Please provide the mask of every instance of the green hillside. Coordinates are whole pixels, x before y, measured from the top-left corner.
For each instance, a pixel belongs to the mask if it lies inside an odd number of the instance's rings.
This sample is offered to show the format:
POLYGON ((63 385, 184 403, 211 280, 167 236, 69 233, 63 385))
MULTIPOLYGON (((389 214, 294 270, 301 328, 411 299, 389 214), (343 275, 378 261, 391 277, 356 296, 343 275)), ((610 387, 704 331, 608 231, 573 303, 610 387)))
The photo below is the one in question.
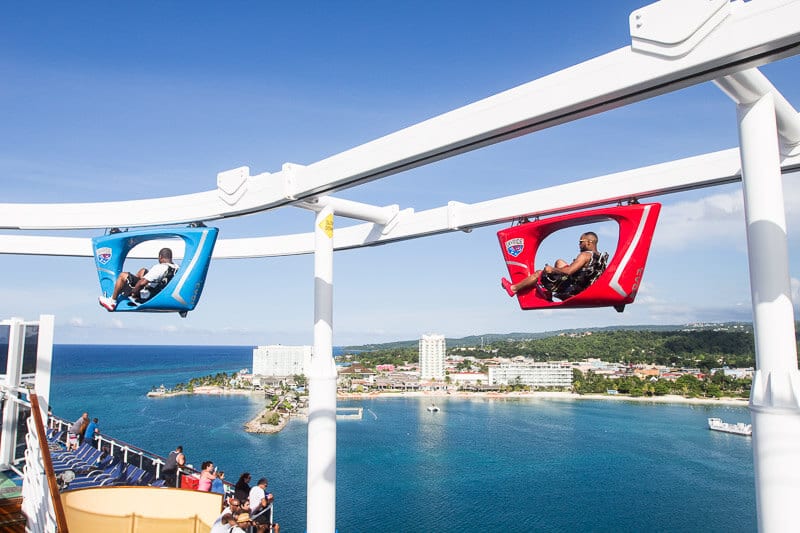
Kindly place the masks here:
MULTIPOLYGON (((539 361, 596 358, 606 361, 628 363, 651 363, 676 367, 692 367, 706 370, 723 366, 738 367, 754 367, 755 361, 752 325, 743 323, 672 326, 640 326, 621 328, 600 328, 574 329, 543 333, 486 334, 446 340, 448 354, 471 356, 479 358, 526 356, 539 361)), ((348 351, 356 355, 350 357, 370 364, 414 362, 418 361, 418 340, 352 347, 348 351)))
MULTIPOLYGON (((752 323, 710 323, 708 324, 673 325, 651 325, 613 326, 589 328, 576 328, 534 333, 530 332, 494 333, 487 333, 458 338, 446 338, 446 344, 448 348, 461 347, 475 347, 507 341, 522 341, 589 332, 628 331, 650 331, 654 332, 685 331, 704 331, 713 330, 734 331, 739 330, 752 331, 752 323)), ((385 343, 345 346, 340 348, 345 351, 355 352, 389 350, 418 347, 419 339, 414 339, 385 343)))

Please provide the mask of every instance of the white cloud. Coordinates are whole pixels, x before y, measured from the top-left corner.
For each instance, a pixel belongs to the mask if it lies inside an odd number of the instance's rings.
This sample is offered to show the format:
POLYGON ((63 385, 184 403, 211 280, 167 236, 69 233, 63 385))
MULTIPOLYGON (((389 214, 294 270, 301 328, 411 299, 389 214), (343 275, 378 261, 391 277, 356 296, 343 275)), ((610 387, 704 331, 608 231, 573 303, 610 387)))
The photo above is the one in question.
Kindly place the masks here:
POLYGON ((661 249, 678 250, 688 248, 699 242, 706 242, 711 239, 738 244, 744 249, 744 216, 742 195, 740 190, 725 193, 716 194, 696 200, 680 202, 672 205, 665 205, 661 212, 656 234, 656 243, 661 249))
MULTIPOLYGON (((656 233, 656 243, 660 248, 674 251, 689 248, 699 243, 705 244, 710 241, 722 242, 741 250, 746 250, 744 207, 743 195, 740 186, 728 192, 712 194, 696 200, 684 201, 669 205, 665 204, 662 209, 656 233)), ((788 232, 791 239, 793 228, 800 224, 800 187, 793 186, 796 177, 788 176, 783 179, 784 202, 788 232)))

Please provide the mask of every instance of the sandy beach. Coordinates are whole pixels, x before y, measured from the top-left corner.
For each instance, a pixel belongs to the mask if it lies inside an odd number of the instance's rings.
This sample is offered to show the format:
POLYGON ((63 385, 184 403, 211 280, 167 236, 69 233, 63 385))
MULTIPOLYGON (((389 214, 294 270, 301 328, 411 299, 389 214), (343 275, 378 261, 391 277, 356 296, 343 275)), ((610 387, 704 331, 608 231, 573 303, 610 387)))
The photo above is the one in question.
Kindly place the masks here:
POLYGON ((148 392, 147 397, 159 397, 163 398, 176 396, 193 394, 204 395, 252 395, 257 393, 263 395, 263 391, 244 389, 239 389, 227 388, 216 386, 199 386, 194 388, 191 392, 186 390, 161 392, 157 390, 148 392))
MULTIPOLYGON (((348 400, 413 397, 411 398, 429 398, 433 400, 440 398, 454 398, 472 400, 597 400, 642 402, 646 403, 712 405, 726 405, 744 407, 748 407, 748 399, 730 398, 689 398, 678 395, 632 397, 625 395, 591 394, 580 395, 570 392, 472 392, 417 391, 413 392, 388 392, 352 393, 338 392, 337 399, 348 400)), ((279 424, 275 425, 260 422, 271 410, 265 409, 244 425, 245 431, 252 433, 276 433, 281 431, 291 418, 304 418, 305 413, 281 414, 279 424)), ((195 387, 193 392, 184 391, 163 393, 158 391, 150 391, 147 397, 167 397, 190 394, 217 395, 240 394, 262 394, 264 392, 240 389, 230 389, 212 386, 195 387)))
POLYGON ((629 401, 651 403, 674 403, 704 405, 729 405, 747 407, 749 399, 731 398, 727 397, 718 399, 712 398, 689 398, 678 395, 650 396, 633 397, 625 395, 591 394, 580 395, 572 392, 512 392, 508 393, 490 392, 458 392, 450 393, 437 391, 433 392, 420 392, 356 393, 338 393, 338 399, 365 399, 403 397, 478 399, 533 399, 556 400, 594 400, 629 401))
MULTIPOLYGON (((413 392, 384 392, 352 393, 340 392, 336 395, 338 399, 363 399, 409 397, 438 398, 483 399, 534 399, 630 401, 656 403, 670 403, 748 406, 748 399, 724 397, 719 399, 713 398, 690 398, 678 395, 648 396, 633 397, 626 395, 586 394, 582 395, 570 392, 550 392, 546 391, 528 392, 468 392, 417 391, 413 392)), ((212 395, 248 395, 263 394, 263 391, 225 388, 214 386, 195 387, 193 392, 181 391, 163 393, 156 391, 152 391, 146 394, 150 397, 168 397, 191 394, 212 395)))

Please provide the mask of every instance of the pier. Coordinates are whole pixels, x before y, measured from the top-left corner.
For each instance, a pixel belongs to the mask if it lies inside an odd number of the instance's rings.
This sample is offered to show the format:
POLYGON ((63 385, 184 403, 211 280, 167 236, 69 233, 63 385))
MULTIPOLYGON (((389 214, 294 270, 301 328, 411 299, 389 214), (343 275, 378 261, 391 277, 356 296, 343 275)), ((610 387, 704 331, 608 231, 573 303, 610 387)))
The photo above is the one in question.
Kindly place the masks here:
POLYGON ((337 407, 336 414, 337 420, 361 420, 363 417, 363 407, 337 407))

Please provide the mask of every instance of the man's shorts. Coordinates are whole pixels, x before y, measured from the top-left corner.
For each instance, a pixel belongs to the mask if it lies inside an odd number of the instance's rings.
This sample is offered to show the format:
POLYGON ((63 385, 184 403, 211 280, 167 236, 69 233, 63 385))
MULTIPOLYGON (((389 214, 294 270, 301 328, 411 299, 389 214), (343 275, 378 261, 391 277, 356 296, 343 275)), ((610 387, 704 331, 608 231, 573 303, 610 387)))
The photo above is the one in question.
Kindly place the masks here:
POLYGON ((67 443, 69 444, 73 444, 77 445, 78 443, 78 435, 76 434, 68 433, 67 443))
MULTIPOLYGON (((132 273, 128 272, 127 280, 126 284, 122 287, 121 294, 126 296, 130 296, 135 285, 139 282, 140 278, 132 273)), ((145 269, 145 274, 147 271, 145 269)))

